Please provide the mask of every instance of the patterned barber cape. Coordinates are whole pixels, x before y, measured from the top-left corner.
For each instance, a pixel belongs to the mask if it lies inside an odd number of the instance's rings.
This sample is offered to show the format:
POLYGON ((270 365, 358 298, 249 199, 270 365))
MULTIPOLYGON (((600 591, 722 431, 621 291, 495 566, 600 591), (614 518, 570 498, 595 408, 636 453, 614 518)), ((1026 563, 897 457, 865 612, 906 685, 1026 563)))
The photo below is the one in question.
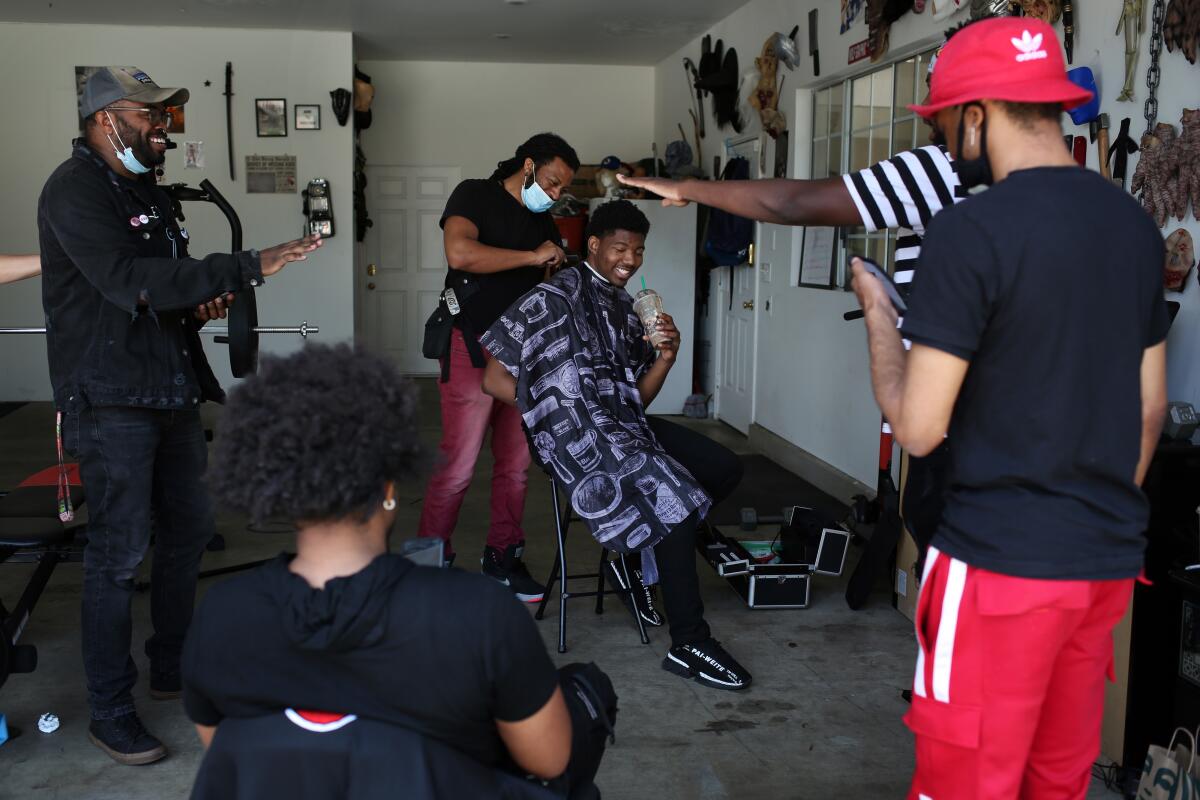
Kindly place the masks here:
POLYGON ((662 449, 649 427, 636 382, 654 362, 654 350, 643 338, 644 330, 629 294, 583 265, 561 271, 519 299, 480 340, 486 350, 517 379, 517 404, 532 444, 534 459, 567 490, 573 510, 587 523, 594 537, 607 548, 622 553, 651 548, 694 511, 706 514, 712 502, 693 476, 662 449))

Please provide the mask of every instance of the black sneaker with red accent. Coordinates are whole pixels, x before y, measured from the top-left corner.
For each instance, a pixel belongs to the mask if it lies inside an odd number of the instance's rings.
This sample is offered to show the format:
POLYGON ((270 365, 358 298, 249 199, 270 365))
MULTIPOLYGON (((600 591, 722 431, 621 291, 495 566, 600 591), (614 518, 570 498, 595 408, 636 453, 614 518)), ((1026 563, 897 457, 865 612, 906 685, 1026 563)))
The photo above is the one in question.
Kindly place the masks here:
POLYGON ((668 652, 662 663, 663 669, 686 678, 693 678, 703 685, 725 690, 742 690, 749 686, 752 680, 750 675, 717 641, 711 637, 701 643, 673 646, 668 652))
POLYGON ((540 602, 546 588, 534 580, 521 559, 523 553, 524 541, 507 547, 504 551, 486 545, 481 562, 482 573, 509 587, 517 598, 524 602, 540 602))

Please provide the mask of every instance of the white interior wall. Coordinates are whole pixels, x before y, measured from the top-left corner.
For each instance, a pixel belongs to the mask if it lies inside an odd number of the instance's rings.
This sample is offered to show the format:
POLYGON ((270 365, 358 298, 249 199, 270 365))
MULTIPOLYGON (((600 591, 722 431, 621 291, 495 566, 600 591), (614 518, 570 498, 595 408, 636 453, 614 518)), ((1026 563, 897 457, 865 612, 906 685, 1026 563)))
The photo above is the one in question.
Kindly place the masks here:
MULTIPOLYGON (((167 154, 167 180, 195 185, 209 178, 237 210, 244 228, 244 247, 268 247, 302 234, 301 194, 245 194, 244 156, 295 154, 299 189, 316 176, 330 180, 338 231, 309 261, 291 265, 257 292, 260 320, 265 324, 320 323, 322 343, 349 339, 353 334, 352 269, 352 127, 339 127, 331 113, 329 91, 350 85, 353 54, 350 33, 186 28, 132 28, 127 26, 0 24, 0 72, 25 79, 7 81, 0 94, 6 112, 0 130, 0 152, 4 153, 4 191, 0 193, 0 252, 37 252, 36 204, 46 178, 69 154, 78 129, 74 74, 75 65, 135 64, 162 86, 186 86, 192 93, 186 109, 186 132, 171 135, 181 146, 167 154), (257 138, 253 100, 282 97, 288 100, 288 137, 257 138), (228 172, 224 78, 225 61, 233 62, 236 182, 230 182, 228 172), (294 103, 322 105, 321 131, 293 131, 292 108, 294 103), (206 169, 183 169, 183 141, 204 141, 206 169)), ((38 336, 6 336, 0 343, 0 400, 44 400, 50 398, 44 341, 38 336)), ((0 287, 0 326, 37 326, 43 323, 39 278, 0 287)), ((185 204, 192 253, 199 256, 229 248, 229 229, 221 213, 207 204, 185 204)), ((224 386, 231 384, 226 348, 206 340, 208 357, 224 386)), ((262 336, 263 352, 285 352, 300 346, 299 336, 262 336)))
MULTIPOLYGON (((840 314, 856 305, 850 293, 788 286, 789 267, 800 255, 800 229, 766 225, 759 246, 760 310, 759 326, 755 422, 860 481, 874 486, 878 451, 878 412, 870 393, 865 336, 861 325, 843 322, 840 314)), ((753 63, 768 35, 800 25, 801 67, 791 73, 781 66, 780 74, 787 77, 779 108, 792 123, 789 177, 808 177, 811 128, 808 90, 872 68, 868 62, 846 65, 848 48, 868 35, 863 15, 845 35, 839 34, 839 4, 830 0, 817 4, 821 76, 812 76, 812 60, 807 54, 808 8, 786 0, 754 0, 710 29, 711 37, 737 49, 740 69, 751 88, 753 63)), ((1077 15, 1074 66, 1090 65, 1100 84, 1104 111, 1110 114, 1114 136, 1122 117, 1133 116, 1132 132, 1136 138, 1145 129, 1142 112, 1148 34, 1143 36, 1135 103, 1114 102, 1124 78, 1123 39, 1112 35, 1121 11, 1121 0, 1097 0, 1077 15)), ((1200 288, 1194 271, 1183 294, 1169 297, 1184 303, 1168 343, 1170 397, 1200 404, 1200 288)), ((682 64, 685 55, 699 62, 699 38, 655 66, 655 135, 660 145, 678 137, 677 122, 691 135, 689 112, 691 99, 682 64)), ((1200 104, 1194 90, 1198 73, 1178 54, 1162 53, 1159 120, 1177 124, 1183 105, 1200 104)), ((929 13, 907 15, 892 26, 887 62, 940 42, 943 30, 967 18, 966 10, 947 20, 934 21, 929 13)), ((706 168, 711 170, 712 156, 722 150, 724 138, 736 135, 730 128, 719 130, 706 102, 708 136, 702 140, 706 168)), ((1187 223, 1169 223, 1165 233, 1183 225, 1200 244, 1200 224, 1189 216, 1187 223)), ((1067 132, 1087 136, 1086 125, 1077 129, 1066 120, 1067 132)), ((760 130, 756 115, 750 117, 747 132, 760 130)), ((774 144, 768 140, 766 163, 773 164, 774 144)), ((1092 168, 1097 163, 1094 148, 1089 153, 1092 168)))
POLYGON ((654 69, 650 67, 403 61, 363 61, 358 65, 371 79, 376 91, 372 126, 362 134, 363 149, 370 164, 461 166, 464 178, 489 176, 498 162, 511 156, 519 144, 535 133, 553 130, 574 146, 583 163, 597 163, 610 153, 628 161, 649 156, 653 132, 654 69))

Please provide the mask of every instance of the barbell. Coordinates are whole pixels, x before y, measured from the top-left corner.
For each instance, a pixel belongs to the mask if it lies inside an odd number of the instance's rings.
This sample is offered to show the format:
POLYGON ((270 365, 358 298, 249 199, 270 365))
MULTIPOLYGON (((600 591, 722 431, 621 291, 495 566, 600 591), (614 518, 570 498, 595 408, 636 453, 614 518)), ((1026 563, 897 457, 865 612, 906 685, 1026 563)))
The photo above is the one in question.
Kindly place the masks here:
MULTIPOLYGON (((237 299, 228 309, 228 326, 224 328, 200 328, 198 332, 215 336, 215 342, 228 344, 231 371, 234 377, 241 378, 255 372, 257 368, 260 334, 294 333, 306 339, 309 333, 319 333, 319 327, 304 321, 298 326, 259 326, 254 289, 247 285, 236 291, 237 299)), ((242 250, 242 227, 237 213, 211 182, 206 179, 200 182, 198 189, 180 183, 160 186, 170 199, 173 216, 182 222, 185 218, 181 203, 194 201, 213 203, 227 219, 231 230, 231 250, 235 253, 242 250)), ((0 328, 0 334, 46 334, 45 327, 0 328)))
MULTIPOLYGON (((239 296, 237 301, 229 308, 229 327, 204 327, 199 329, 200 333, 214 336, 216 342, 228 344, 231 371, 235 377, 241 378, 256 371, 258 355, 258 335, 263 334, 297 334, 304 338, 320 332, 320 326, 303 321, 299 326, 262 326, 256 324, 256 314, 241 313, 235 316, 235 309, 248 296, 253 297, 247 293, 239 296), (253 317, 255 324, 250 323, 253 317)), ((46 334, 46 327, 0 327, 0 334, 46 334)))

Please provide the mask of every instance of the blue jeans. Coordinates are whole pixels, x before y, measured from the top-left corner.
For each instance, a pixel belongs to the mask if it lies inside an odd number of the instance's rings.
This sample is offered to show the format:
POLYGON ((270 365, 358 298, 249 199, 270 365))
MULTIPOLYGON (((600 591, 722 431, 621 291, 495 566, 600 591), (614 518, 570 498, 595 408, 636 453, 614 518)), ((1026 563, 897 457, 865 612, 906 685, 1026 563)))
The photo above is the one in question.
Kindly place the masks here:
POLYGON ((153 529, 155 541, 151 578, 151 616, 154 633, 144 645, 153 676, 178 674, 181 647, 192 616, 200 560, 214 529, 212 510, 203 481, 208 452, 198 410, 170 411, 122 407, 87 407, 64 415, 64 447, 79 460, 89 519, 84 560, 82 615, 82 649, 92 718, 108 719, 135 711, 132 690, 139 674, 130 653, 132 634, 131 608, 137 570, 148 552, 153 529))

